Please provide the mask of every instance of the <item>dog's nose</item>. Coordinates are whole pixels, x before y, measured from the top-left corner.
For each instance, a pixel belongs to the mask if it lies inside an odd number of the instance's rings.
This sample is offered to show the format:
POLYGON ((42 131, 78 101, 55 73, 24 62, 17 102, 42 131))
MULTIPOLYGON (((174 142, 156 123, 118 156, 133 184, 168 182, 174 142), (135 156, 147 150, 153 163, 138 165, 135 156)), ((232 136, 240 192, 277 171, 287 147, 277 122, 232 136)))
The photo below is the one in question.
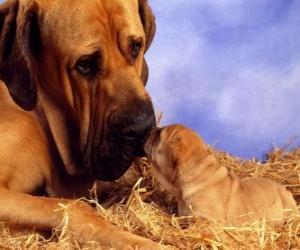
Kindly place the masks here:
POLYGON ((118 112, 114 117, 111 125, 115 133, 114 134, 118 135, 122 139, 126 141, 131 141, 136 142, 138 141, 143 142, 145 137, 149 132, 156 124, 154 111, 153 106, 151 101, 136 100, 134 103, 125 109, 118 112))

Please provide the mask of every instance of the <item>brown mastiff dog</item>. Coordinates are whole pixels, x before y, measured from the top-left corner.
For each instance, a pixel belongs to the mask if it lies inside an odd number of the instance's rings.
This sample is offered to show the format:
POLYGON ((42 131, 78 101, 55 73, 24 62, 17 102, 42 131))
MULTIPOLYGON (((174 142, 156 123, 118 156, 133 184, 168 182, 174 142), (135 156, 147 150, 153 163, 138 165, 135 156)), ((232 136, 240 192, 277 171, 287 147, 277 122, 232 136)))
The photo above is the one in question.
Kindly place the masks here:
MULTIPOLYGON (((2 80, 0 87, 0 220, 13 227, 18 227, 41 230, 50 230, 60 225, 64 216, 59 204, 70 204, 72 198, 86 196, 96 179, 108 181, 118 178, 127 170, 134 158, 143 154, 142 143, 144 136, 156 124, 152 104, 144 86, 147 80, 147 65, 143 57, 153 38, 155 30, 154 18, 146 0, 9 0, 0 6, 0 76, 2 80)), ((136 236, 110 225, 96 215, 95 211, 87 205, 80 203, 70 207, 68 227, 73 233, 74 237, 81 242, 92 240, 100 242, 105 246, 119 248, 134 247, 157 248, 156 244, 143 238, 136 236)))
POLYGON ((284 186, 267 179, 261 178, 248 178, 240 179, 235 175, 219 164, 202 139, 193 131, 180 125, 172 125, 161 129, 154 129, 150 134, 145 146, 145 150, 153 164, 155 173, 158 179, 166 189, 173 193, 177 199, 178 203, 178 211, 180 215, 189 215, 192 211, 196 215, 216 220, 223 223, 238 224, 263 218, 270 220, 274 223, 280 221, 293 210, 297 210, 296 203, 291 193, 286 190, 284 186))

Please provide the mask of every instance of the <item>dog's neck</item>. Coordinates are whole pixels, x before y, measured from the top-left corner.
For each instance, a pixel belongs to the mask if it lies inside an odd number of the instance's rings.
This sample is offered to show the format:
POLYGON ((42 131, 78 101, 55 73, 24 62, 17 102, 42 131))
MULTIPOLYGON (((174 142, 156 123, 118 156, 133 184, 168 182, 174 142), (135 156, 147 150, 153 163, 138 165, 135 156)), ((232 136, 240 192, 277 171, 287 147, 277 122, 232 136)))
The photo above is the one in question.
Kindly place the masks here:
MULTIPOLYGON (((180 187, 183 200, 187 200, 195 195, 201 194, 202 190, 213 185, 218 182, 224 181, 229 177, 229 173, 226 167, 220 165, 213 154, 209 154, 205 156, 201 156, 197 159, 190 159, 182 163, 186 166, 178 166, 178 173, 176 182, 176 186, 180 187)), ((205 195, 205 192, 202 194, 205 195)))

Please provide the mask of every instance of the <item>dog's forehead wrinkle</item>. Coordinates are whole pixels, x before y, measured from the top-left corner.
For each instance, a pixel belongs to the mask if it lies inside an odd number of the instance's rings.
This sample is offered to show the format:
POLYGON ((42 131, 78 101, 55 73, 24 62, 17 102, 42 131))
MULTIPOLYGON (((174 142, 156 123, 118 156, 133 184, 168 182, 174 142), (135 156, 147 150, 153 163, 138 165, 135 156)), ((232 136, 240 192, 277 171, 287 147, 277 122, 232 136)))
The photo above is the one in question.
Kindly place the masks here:
POLYGON ((64 7, 62 11, 60 1, 52 1, 50 9, 48 4, 40 0, 41 5, 44 6, 45 11, 42 23, 42 35, 46 46, 51 43, 58 48, 62 48, 62 52, 66 55, 71 53, 82 54, 89 54, 100 48, 104 51, 112 51, 112 48, 102 48, 105 44, 108 46, 120 46, 126 54, 129 45, 128 37, 139 37, 144 39, 144 31, 141 22, 138 9, 138 4, 137 0, 126 1, 120 0, 111 1, 97 0, 89 0, 89 4, 80 0, 68 0, 64 1, 64 7), (58 13, 62 18, 58 20, 54 18, 58 13), (60 30, 64 30, 64 35, 61 36, 60 30), (100 36, 100 34, 105 34, 105 36, 100 36), (80 11, 81 15, 77 15, 80 11))
POLYGON ((105 26, 107 23, 106 13, 105 12, 99 3, 99 1, 93 0, 89 0, 89 4, 84 3, 84 1, 74 0, 64 0, 63 4, 64 8, 62 8, 62 3, 59 1, 51 1, 51 4, 48 4, 49 1, 39 1, 43 14, 42 23, 42 33, 51 39, 52 38, 56 40, 62 44, 69 41, 72 41, 72 43, 79 43, 85 40, 99 35, 99 30, 92 29, 92 27, 96 27, 98 25, 90 25, 94 22, 98 22, 100 28, 105 26), (62 37, 60 31, 63 30, 64 34, 62 37), (61 16, 61 19, 54 18, 57 16, 61 16), (88 25, 89 29, 86 28, 88 25), (101 23, 98 21, 101 20, 101 23))
POLYGON ((120 38, 122 42, 129 43, 129 38, 131 37, 144 38, 144 32, 143 28, 139 14, 138 8, 138 4, 136 0, 126 1, 122 0, 118 0, 112 4, 107 4, 111 7, 110 11, 114 14, 109 18, 113 19, 109 21, 111 21, 114 27, 113 28, 117 30, 119 34, 119 38, 120 38))

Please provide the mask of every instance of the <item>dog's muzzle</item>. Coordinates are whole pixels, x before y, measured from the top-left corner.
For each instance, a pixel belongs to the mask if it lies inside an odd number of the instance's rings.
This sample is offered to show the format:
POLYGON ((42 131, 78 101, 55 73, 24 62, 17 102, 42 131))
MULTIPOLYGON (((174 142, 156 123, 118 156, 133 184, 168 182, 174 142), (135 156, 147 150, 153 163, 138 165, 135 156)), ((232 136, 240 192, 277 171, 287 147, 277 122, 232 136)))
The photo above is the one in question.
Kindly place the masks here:
POLYGON ((145 155, 143 148, 145 138, 149 132, 155 125, 155 116, 153 107, 151 101, 145 102, 137 102, 131 107, 121 110, 113 115, 108 126, 109 133, 104 143, 99 142, 100 153, 94 153, 92 159, 92 168, 93 176, 100 180, 107 181, 111 181, 120 178, 126 171, 136 157, 141 157, 145 155))

